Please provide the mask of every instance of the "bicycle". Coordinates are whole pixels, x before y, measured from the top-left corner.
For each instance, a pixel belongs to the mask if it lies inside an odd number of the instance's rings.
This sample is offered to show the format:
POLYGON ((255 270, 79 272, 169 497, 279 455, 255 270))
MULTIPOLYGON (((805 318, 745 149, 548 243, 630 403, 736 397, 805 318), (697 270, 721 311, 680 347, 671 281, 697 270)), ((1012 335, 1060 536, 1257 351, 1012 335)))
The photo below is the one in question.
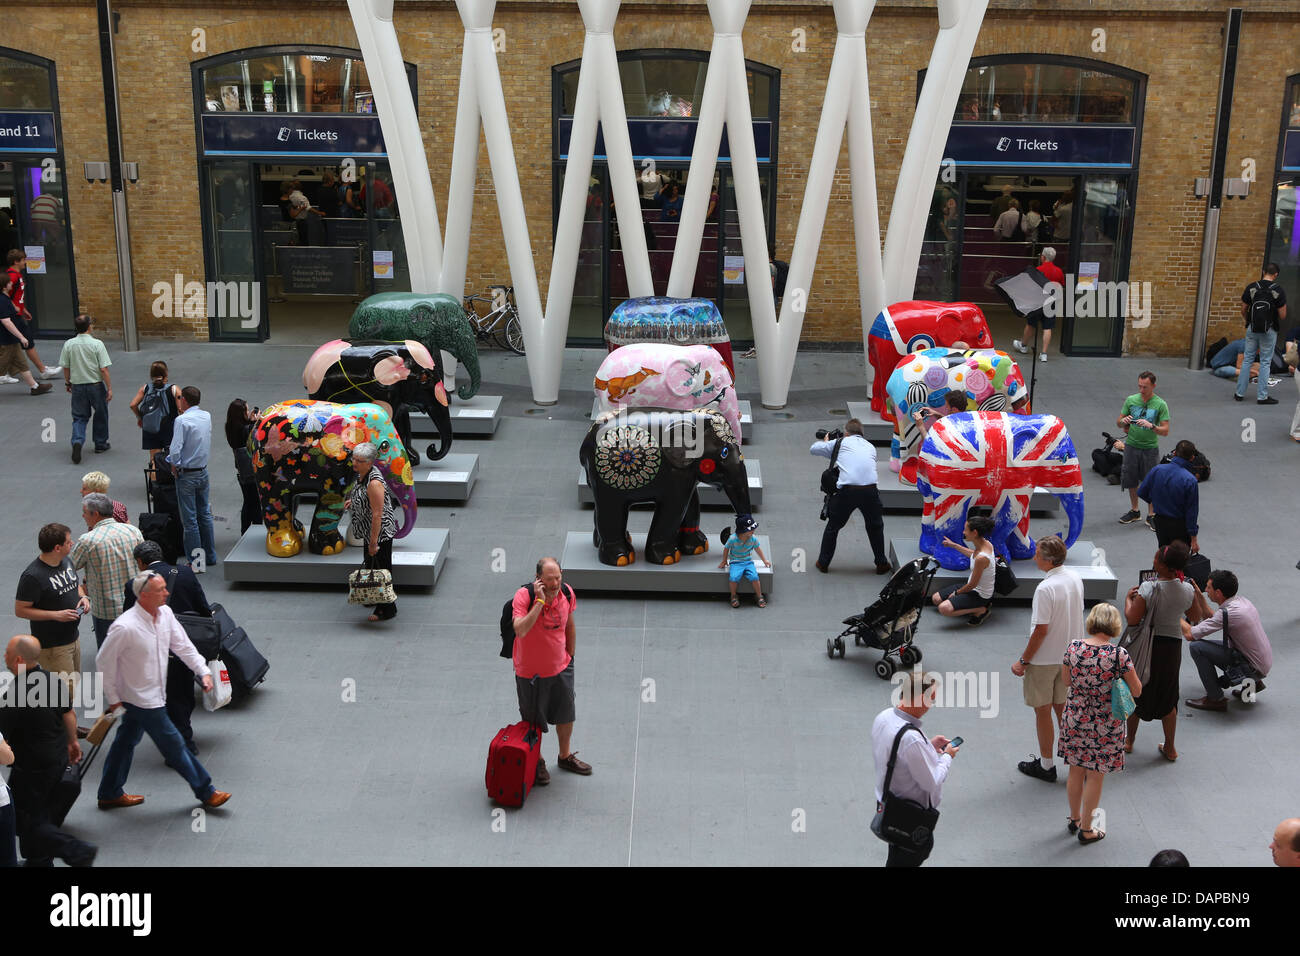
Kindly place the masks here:
POLYGON ((499 345, 521 355, 525 354, 523 332, 513 295, 513 286, 494 286, 489 288, 489 294, 478 294, 465 297, 463 307, 478 341, 494 340, 499 345), (480 316, 477 309, 478 303, 485 303, 488 307, 488 314, 480 316))

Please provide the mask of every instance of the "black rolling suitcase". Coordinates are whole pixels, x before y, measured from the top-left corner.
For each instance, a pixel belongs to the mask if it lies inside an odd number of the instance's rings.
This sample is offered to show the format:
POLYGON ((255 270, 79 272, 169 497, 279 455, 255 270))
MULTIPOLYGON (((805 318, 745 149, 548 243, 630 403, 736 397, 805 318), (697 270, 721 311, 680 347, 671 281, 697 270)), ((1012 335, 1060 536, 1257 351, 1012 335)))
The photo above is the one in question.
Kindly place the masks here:
POLYGON ((264 680, 270 664, 255 647, 244 629, 234 623, 221 604, 212 604, 213 620, 217 622, 220 633, 220 658, 226 666, 232 685, 233 692, 239 696, 245 696, 259 683, 264 680))
POLYGON ((61 826, 79 797, 82 789, 82 782, 94 761, 115 718, 106 714, 98 719, 87 739, 91 746, 78 765, 68 764, 65 768, 61 779, 50 792, 48 805, 51 821, 57 826, 61 826))
POLYGON ((173 565, 184 552, 183 532, 174 479, 155 459, 154 463, 144 470, 149 511, 138 516, 138 526, 145 540, 156 542, 163 551, 164 560, 173 565))

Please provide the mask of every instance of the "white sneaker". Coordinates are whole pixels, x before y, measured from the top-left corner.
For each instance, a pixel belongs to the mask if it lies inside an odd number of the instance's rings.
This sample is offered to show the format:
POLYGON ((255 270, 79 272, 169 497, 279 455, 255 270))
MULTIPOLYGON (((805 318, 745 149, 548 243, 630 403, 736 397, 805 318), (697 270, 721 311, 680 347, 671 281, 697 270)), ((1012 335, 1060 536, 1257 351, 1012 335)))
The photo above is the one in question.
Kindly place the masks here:
POLYGON ((1013 346, 1019 353, 1023 354, 1027 354, 1030 350, 1022 344, 1020 340, 1013 340, 1013 346))
POLYGON ((1041 362, 1048 362, 1048 357, 1047 353, 1041 353, 1039 357, 1041 362))
POLYGON ((46 367, 43 371, 41 377, 48 379, 59 377, 62 372, 62 366, 55 366, 53 367, 46 367))
POLYGON ((17 384, 20 380, 10 375, 0 375, 0 384, 17 384))

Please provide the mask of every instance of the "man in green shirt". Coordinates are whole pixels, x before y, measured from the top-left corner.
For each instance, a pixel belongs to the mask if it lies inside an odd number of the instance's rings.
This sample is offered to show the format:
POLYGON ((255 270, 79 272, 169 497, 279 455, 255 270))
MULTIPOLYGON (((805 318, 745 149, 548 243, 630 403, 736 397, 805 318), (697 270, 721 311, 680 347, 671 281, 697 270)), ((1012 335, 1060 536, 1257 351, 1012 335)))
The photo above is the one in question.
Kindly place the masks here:
POLYGON ((58 363, 63 367, 66 387, 70 394, 73 420, 72 437, 72 463, 80 463, 82 446, 85 440, 87 423, 93 415, 93 441, 96 454, 110 449, 109 436, 108 403, 112 398, 111 378, 108 367, 111 363, 105 345, 91 334, 94 318, 84 313, 75 318, 74 327, 78 335, 64 343, 58 363))
MULTIPOLYGON (((1144 371, 1139 374, 1138 392, 1126 398, 1116 424, 1127 432, 1121 475, 1121 487, 1129 492, 1131 508, 1120 520, 1120 524, 1130 524, 1141 520, 1138 499, 1138 489, 1146 475, 1159 461, 1158 437, 1169 435, 1170 423, 1169 408, 1164 400, 1155 394, 1156 375, 1150 371, 1144 371)), ((1154 531, 1154 523, 1149 506, 1146 524, 1154 531)))

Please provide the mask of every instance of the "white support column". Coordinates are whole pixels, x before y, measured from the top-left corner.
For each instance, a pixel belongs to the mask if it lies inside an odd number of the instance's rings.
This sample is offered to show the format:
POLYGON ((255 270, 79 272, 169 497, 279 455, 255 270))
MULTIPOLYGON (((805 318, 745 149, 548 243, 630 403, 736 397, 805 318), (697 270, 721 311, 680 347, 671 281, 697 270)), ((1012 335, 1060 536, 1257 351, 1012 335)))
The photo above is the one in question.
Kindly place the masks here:
MULTIPOLYGON (((561 350, 567 335, 598 122, 603 133, 631 296, 654 295, 641 215, 639 195, 619 77, 612 31, 621 0, 578 0, 586 30, 548 289, 548 299, 543 323, 546 339, 558 342, 561 350)), ((557 381, 563 351, 547 349, 543 358, 554 361, 557 381)))
POLYGON ((928 215, 944 150, 963 82, 989 0, 938 0, 940 27, 915 113, 896 187, 885 244, 884 261, 887 295, 890 302, 909 299, 913 292, 928 215))
POLYGON ((463 298, 466 294, 481 291, 476 289, 466 291, 466 273, 473 212, 474 191, 476 183, 480 128, 478 99, 475 88, 474 48, 470 41, 470 34, 467 29, 462 45, 462 60, 451 169, 448 184, 447 213, 447 228, 442 270, 438 290, 463 298))
POLYGON ((869 110, 865 40, 865 29, 876 0, 834 0, 838 35, 834 49, 796 233, 777 332, 778 348, 770 350, 769 360, 759 348, 760 367, 765 361, 771 366, 764 380, 776 383, 771 390, 764 389, 763 404, 780 407, 787 399, 804 313, 797 306, 809 304, 811 285, 844 131, 848 123, 855 238, 864 338, 871 322, 866 311, 869 302, 883 298, 884 288, 881 260, 869 110))
POLYGON ((376 99, 377 110, 390 168, 402 208, 401 225, 413 290, 420 292, 437 291, 442 267, 442 251, 438 215, 417 115, 392 17, 394 0, 348 0, 348 6, 376 99))

